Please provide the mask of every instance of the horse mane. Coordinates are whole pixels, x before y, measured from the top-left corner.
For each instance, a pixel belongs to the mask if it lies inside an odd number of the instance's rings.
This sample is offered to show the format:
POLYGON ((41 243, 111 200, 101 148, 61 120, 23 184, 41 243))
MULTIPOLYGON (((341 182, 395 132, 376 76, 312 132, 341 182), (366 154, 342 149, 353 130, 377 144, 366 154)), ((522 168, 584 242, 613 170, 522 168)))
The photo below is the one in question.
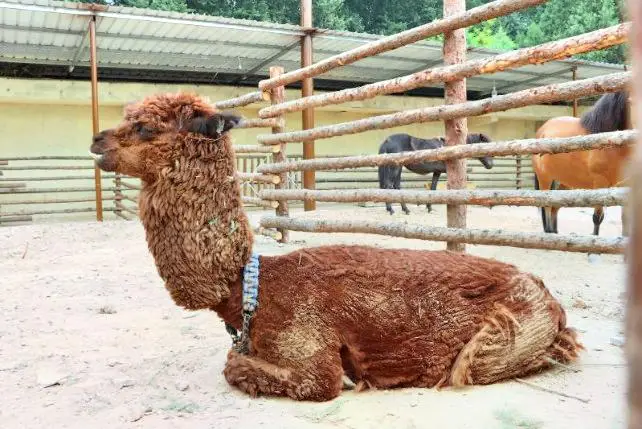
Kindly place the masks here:
POLYGON ((606 132, 616 131, 628 129, 629 125, 628 116, 629 112, 628 99, 628 95, 626 91, 620 91, 620 92, 605 94, 597 101, 591 110, 582 115, 580 120, 583 127, 592 134, 606 132))
POLYGON ((491 142, 492 140, 486 134, 480 133, 475 133, 471 134, 468 134, 467 137, 466 142, 467 144, 491 142))

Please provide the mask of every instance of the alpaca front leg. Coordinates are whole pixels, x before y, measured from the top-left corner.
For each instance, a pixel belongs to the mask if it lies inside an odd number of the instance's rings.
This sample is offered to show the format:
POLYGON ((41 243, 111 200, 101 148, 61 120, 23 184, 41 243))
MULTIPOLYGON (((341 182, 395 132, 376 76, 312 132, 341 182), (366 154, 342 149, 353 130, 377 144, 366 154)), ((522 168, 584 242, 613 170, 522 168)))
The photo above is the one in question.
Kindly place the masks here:
POLYGON ((296 400, 321 401, 328 401, 338 396, 343 388, 343 371, 339 355, 335 357, 315 356, 314 360, 298 361, 293 363, 292 367, 281 367, 254 356, 242 355, 232 349, 228 354, 228 359, 224 371, 225 379, 231 384, 253 397, 260 395, 277 396, 287 396, 296 400))

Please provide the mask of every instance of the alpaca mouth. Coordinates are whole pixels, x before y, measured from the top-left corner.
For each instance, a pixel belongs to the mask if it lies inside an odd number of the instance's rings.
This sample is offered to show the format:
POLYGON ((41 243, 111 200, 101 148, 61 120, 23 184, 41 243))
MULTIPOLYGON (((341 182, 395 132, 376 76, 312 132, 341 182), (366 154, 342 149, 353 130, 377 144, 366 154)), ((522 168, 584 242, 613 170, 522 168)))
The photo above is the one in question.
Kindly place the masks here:
POLYGON ((96 154, 92 152, 89 152, 89 155, 93 158, 96 163, 100 163, 103 159, 104 158, 104 154, 96 154))

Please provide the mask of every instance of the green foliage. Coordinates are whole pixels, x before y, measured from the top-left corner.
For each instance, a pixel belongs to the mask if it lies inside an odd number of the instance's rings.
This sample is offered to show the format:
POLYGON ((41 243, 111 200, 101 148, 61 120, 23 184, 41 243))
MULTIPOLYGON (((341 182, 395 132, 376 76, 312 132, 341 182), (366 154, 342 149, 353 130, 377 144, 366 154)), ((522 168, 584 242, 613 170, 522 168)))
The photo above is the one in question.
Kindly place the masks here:
MULTIPOLYGON (((467 31, 467 41, 470 46, 506 50, 535 45, 611 26, 622 21, 621 5, 624 0, 550 0, 543 5, 474 26, 467 31)), ((441 18, 444 0, 314 0, 314 25, 323 28, 387 35, 405 30, 441 18)), ((282 23, 299 24, 299 0, 81 0, 80 1, 201 14, 282 23)), ((622 46, 610 49, 586 54, 582 58, 598 61, 621 63, 626 58, 622 46)), ((488 3, 492 0, 466 0, 468 9, 488 3)), ((440 36, 429 39, 441 40, 440 36)))
POLYGON ((500 21, 494 19, 485 22, 473 27, 467 31, 467 42, 470 47, 483 47, 502 51, 506 51, 516 49, 517 45, 508 34, 500 21))

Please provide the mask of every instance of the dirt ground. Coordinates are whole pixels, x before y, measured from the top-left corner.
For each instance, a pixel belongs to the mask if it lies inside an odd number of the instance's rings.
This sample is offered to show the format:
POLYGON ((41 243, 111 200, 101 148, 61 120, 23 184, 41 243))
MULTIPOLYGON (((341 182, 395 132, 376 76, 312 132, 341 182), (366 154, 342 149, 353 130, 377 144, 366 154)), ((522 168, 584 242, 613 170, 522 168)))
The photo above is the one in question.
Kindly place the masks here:
MULTIPOLYGON (((251 399, 228 386, 221 374, 230 340, 221 322, 213 312, 185 312, 174 305, 162 285, 146 247, 143 229, 137 221, 97 222, 55 223, 0 228, 0 271, 2 275, 0 294, 0 427, 4 429, 41 428, 214 428, 218 429, 259 427, 290 428, 499 428, 625 428, 625 403, 626 371, 621 343, 624 311, 625 267, 621 256, 603 256, 589 260, 588 255, 469 245, 469 252, 513 263, 540 276, 568 311, 570 325, 576 327, 587 350, 573 369, 561 368, 527 379, 529 383, 571 396, 566 397, 513 381, 490 386, 453 390, 410 389, 356 393, 348 391, 329 403, 297 403, 284 399, 251 399)), ((281 247, 267 237, 257 237, 257 250, 265 254, 283 253, 301 246, 313 246, 332 242, 365 243, 380 246, 440 249, 444 244, 366 235, 292 233, 292 243, 281 247)), ((510 230, 539 231, 539 217, 534 208, 469 208, 469 227, 500 227, 510 230)), ((564 209, 560 213, 560 232, 591 233, 591 210, 564 209)), ((385 220, 390 218, 382 207, 322 206, 321 214, 328 217, 355 216, 385 220)), ((397 220, 443 225, 445 217, 441 208, 428 215, 423 208, 411 206, 412 215, 395 214, 397 220)), ((620 235, 619 209, 608 209, 601 236, 620 235)), ((251 212, 252 222, 257 223, 261 212, 251 212)))

